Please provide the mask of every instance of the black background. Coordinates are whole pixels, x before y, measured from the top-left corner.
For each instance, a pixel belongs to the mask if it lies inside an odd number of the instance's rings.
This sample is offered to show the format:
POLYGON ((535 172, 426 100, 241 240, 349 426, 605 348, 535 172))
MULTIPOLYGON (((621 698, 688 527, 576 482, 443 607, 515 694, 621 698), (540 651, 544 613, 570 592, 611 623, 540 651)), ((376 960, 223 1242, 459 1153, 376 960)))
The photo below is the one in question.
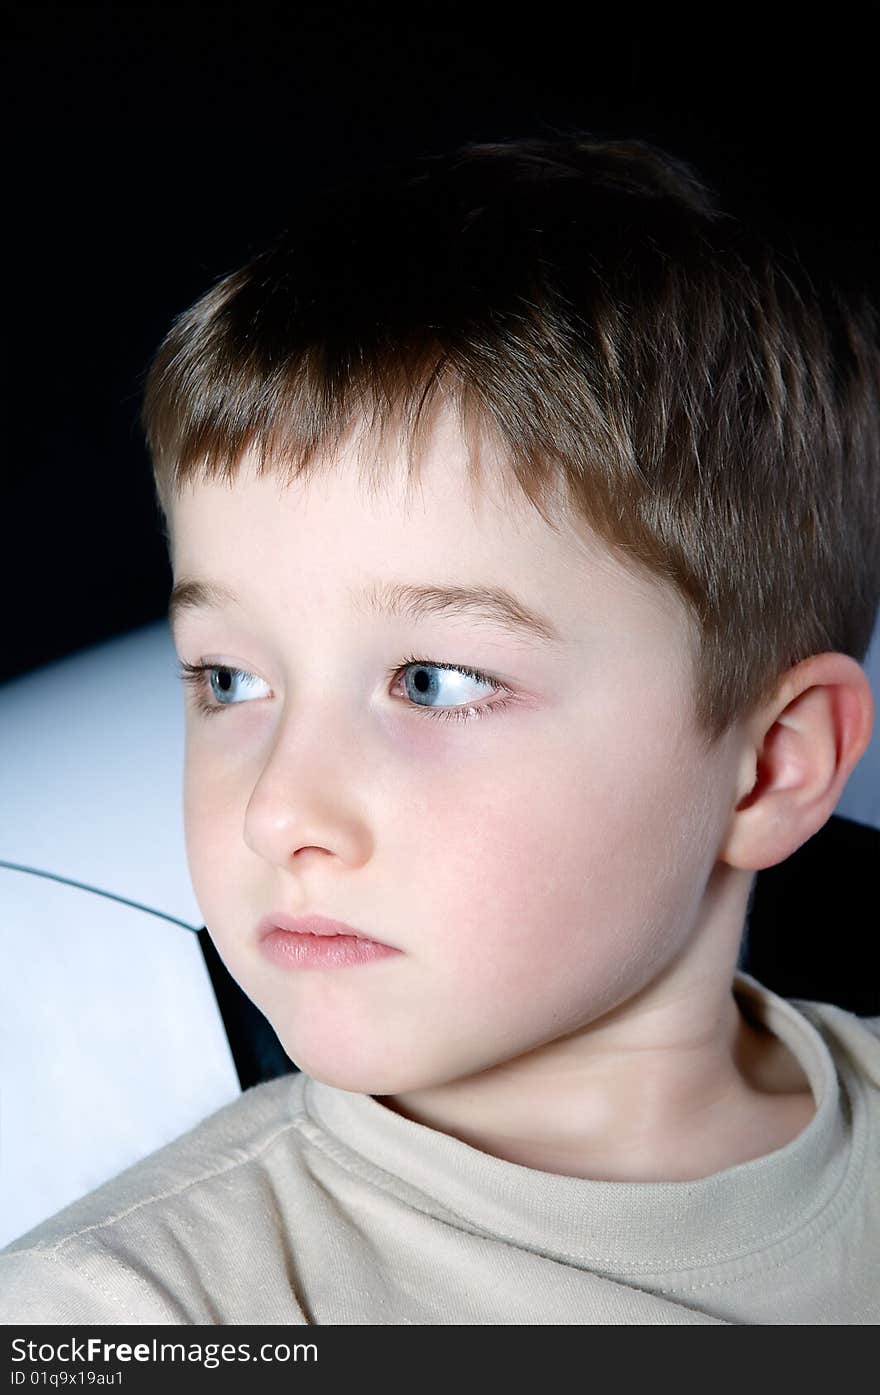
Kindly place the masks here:
POLYGON ((477 140, 494 140, 571 128, 653 140, 694 163, 734 213, 792 227, 804 245, 865 280, 876 278, 876 76, 872 10, 793 11, 791 24, 736 8, 677 17, 562 7, 325 5, 178 6, 9 4, 2 8, 6 215, 2 594, 5 624, 0 656, 0 681, 164 615, 170 578, 138 416, 143 374, 172 317, 295 216, 298 207, 347 171, 477 140))

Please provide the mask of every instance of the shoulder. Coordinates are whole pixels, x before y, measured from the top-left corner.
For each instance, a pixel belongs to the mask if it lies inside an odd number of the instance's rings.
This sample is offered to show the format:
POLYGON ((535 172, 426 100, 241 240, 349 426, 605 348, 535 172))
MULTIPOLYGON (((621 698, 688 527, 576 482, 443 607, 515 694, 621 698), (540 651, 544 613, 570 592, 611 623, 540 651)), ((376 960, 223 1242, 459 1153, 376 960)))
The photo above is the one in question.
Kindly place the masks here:
POLYGON ((228 1243, 262 1184, 263 1167, 272 1165, 277 1149, 295 1148, 302 1078, 298 1072, 253 1087, 185 1133, 15 1239, 0 1252, 0 1323, 192 1323, 188 1296, 194 1287, 208 1283, 214 1252, 228 1243))
POLYGON ((789 1004, 811 1022, 825 1041, 836 1063, 843 1066, 860 1078, 867 1085, 880 1090, 880 1016, 863 1017, 836 1005, 820 1001, 791 999, 789 1004))
POLYGON ((172 1323, 180 1320, 169 1315, 165 1306, 152 1300, 148 1293, 136 1293, 136 1275, 117 1265, 114 1274, 102 1277, 61 1258, 57 1252, 35 1249, 0 1252, 0 1325, 51 1325, 172 1323))

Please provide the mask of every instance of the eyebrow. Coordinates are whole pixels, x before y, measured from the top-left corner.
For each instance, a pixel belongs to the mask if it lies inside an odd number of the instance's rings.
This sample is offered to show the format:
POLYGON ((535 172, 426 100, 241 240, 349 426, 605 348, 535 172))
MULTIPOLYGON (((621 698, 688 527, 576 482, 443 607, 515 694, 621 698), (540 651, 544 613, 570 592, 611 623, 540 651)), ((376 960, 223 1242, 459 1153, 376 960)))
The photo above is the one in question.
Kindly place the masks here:
MULTIPOLYGON (((448 586, 374 581, 352 598, 358 608, 375 615, 385 615, 414 620, 432 616, 475 616, 486 620, 515 637, 527 637, 551 644, 563 644, 563 637, 550 618, 527 605, 502 586, 448 586)), ((169 599, 168 618, 172 628, 182 612, 200 609, 220 609, 241 604, 236 594, 225 585, 195 578, 183 578, 174 585, 169 599)))

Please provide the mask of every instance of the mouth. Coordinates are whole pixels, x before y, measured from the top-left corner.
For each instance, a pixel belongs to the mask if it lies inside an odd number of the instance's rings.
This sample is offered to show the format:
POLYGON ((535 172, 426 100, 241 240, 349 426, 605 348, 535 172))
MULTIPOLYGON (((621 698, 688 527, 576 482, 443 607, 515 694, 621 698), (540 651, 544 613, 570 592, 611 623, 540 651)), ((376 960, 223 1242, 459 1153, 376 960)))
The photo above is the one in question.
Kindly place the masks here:
POLYGON ((281 930, 294 935, 309 935, 321 937, 340 937, 362 942, 381 945, 385 943, 367 935, 361 930, 346 923, 317 915, 300 916, 296 917, 282 912, 268 914, 261 919, 257 927, 257 938, 262 939, 274 931, 281 930))

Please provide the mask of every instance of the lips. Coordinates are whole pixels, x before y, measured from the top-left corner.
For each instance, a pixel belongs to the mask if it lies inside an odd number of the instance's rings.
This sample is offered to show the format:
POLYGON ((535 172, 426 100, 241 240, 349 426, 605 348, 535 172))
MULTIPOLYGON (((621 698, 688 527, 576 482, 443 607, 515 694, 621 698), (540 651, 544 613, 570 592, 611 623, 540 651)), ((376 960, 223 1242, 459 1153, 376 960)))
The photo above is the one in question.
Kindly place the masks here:
POLYGON ((343 922, 316 915, 294 917, 282 912, 268 914, 261 919, 257 927, 257 937, 261 940, 273 931, 278 929, 294 934, 305 934, 323 937, 340 936, 373 943, 384 943, 374 939, 358 929, 343 922))

